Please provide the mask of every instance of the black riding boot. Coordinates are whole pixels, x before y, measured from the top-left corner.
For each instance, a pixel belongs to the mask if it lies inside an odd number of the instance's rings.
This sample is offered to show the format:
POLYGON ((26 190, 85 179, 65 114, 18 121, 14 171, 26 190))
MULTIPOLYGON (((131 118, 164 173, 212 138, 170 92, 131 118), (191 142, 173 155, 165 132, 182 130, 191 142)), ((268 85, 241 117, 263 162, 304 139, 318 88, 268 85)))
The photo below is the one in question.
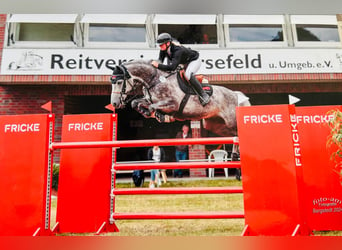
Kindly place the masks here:
POLYGON ((201 84, 193 74, 189 80, 190 83, 195 90, 196 92, 199 96, 199 100, 203 107, 204 106, 207 104, 208 104, 210 97, 203 89, 201 84))

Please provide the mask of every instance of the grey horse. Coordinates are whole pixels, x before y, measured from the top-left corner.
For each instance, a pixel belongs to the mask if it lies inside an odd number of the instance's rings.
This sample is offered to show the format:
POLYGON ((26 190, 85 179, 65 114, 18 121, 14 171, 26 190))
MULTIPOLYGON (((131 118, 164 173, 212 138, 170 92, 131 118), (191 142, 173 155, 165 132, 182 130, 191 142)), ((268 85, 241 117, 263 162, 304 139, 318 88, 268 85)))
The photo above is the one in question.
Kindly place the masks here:
POLYGON ((209 103, 203 107, 200 103, 197 95, 188 95, 187 100, 183 100, 186 95, 180 87, 176 72, 165 72, 157 69, 152 66, 149 61, 139 60, 134 60, 117 66, 113 70, 113 74, 111 78, 112 85, 111 104, 117 109, 124 108, 127 103, 131 102, 131 107, 147 118, 155 118, 160 122, 169 122, 187 120, 203 121, 203 127, 208 130, 219 136, 237 136, 236 106, 250 106, 249 98, 240 92, 230 90, 222 86, 218 86, 212 85, 212 93, 209 103))

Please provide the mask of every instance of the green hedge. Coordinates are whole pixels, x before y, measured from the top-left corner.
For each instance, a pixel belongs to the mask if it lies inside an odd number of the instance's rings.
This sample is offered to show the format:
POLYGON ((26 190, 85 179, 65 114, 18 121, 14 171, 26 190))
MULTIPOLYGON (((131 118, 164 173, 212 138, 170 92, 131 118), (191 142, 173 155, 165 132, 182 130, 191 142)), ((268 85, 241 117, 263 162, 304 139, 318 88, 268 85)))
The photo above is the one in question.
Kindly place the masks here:
POLYGON ((52 184, 52 188, 56 190, 58 190, 59 173, 59 164, 53 164, 53 169, 52 184))

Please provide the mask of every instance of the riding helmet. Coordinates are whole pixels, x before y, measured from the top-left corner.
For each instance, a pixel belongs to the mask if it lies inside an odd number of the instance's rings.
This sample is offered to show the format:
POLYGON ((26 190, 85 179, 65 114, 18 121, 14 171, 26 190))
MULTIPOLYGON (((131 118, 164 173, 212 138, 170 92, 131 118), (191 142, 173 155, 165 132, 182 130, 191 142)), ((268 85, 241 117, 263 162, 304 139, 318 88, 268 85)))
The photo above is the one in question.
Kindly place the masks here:
POLYGON ((162 33, 158 35, 157 39, 157 43, 159 44, 163 44, 167 42, 172 41, 172 38, 170 34, 168 33, 162 33))

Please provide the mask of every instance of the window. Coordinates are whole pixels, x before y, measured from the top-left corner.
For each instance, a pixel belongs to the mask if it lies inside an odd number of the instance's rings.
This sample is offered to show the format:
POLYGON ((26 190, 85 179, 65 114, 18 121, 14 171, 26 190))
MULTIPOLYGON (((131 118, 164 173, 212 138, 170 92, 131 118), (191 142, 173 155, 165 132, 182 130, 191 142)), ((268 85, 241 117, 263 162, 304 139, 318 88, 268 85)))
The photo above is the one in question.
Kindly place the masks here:
POLYGON ((261 42, 280 41, 284 41, 282 28, 281 25, 268 25, 270 26, 262 25, 230 25, 229 30, 230 43, 231 42, 261 42))
POLYGON ((283 16, 275 15, 260 16, 258 15, 240 16, 242 15, 224 15, 224 24, 226 43, 227 47, 260 47, 264 46, 271 47, 287 46, 286 37, 284 30, 284 20, 283 16))
POLYGON ((182 44, 184 44, 206 47, 218 47, 218 28, 216 19, 216 15, 156 15, 152 23, 155 25, 155 40, 158 34, 166 32, 170 34, 174 38, 182 44))
POLYGON ((339 38, 337 26, 331 25, 296 25, 297 40, 300 42, 303 41, 313 41, 332 42, 339 42, 339 38))
POLYGON ((86 14, 80 22, 84 24, 85 36, 85 46, 98 47, 111 47, 115 46, 126 47, 136 46, 141 47, 147 47, 149 43, 148 42, 148 29, 146 23, 147 15, 124 15, 118 14, 116 15, 86 14))
POLYGON ((75 34, 75 24, 77 15, 71 14, 64 15, 52 14, 48 15, 44 14, 31 15, 25 14, 14 14, 9 20, 10 27, 9 46, 30 46, 34 47, 37 46, 41 47, 68 46, 75 46, 74 38, 75 34))
POLYGON ((19 23, 17 27, 15 34, 19 41, 70 41, 71 37, 73 34, 74 24, 68 24, 46 23, 19 23))
POLYGON ((135 25, 137 26, 132 25, 98 24, 89 24, 89 42, 141 42, 146 43, 146 30, 144 25, 135 25))
POLYGON ((336 16, 332 15, 308 15, 304 16, 300 15, 291 16, 292 29, 294 38, 295 46, 340 46, 340 41, 336 16))

